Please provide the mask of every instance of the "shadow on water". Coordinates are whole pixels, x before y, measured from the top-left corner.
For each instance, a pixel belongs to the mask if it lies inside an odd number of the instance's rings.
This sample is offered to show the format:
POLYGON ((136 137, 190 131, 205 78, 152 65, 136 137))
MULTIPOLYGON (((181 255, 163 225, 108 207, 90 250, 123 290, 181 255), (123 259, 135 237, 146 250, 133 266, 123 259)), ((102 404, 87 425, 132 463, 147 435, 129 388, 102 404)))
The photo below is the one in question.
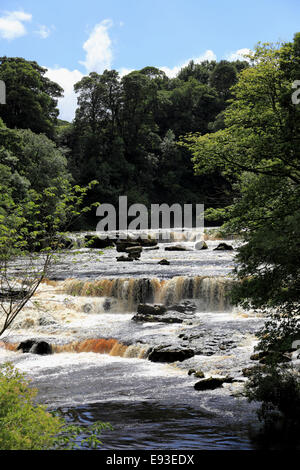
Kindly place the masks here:
POLYGON ((90 425, 97 421, 109 422, 113 427, 113 431, 104 431, 101 438, 103 442, 102 449, 127 450, 141 449, 145 450, 158 449, 186 450, 191 449, 206 450, 249 450, 254 449, 249 439, 247 428, 241 429, 240 423, 221 423, 215 421, 213 414, 188 407, 182 406, 167 407, 154 402, 124 403, 106 402, 81 406, 74 408, 60 408, 59 410, 70 423, 79 423, 83 425, 90 425))

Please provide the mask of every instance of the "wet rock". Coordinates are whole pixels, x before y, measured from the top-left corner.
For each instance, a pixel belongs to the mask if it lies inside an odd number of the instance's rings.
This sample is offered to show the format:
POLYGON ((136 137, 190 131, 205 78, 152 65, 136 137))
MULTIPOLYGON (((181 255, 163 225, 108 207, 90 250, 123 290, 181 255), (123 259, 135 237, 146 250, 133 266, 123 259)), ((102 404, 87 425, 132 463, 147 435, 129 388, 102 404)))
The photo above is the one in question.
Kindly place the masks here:
POLYGON ((41 315, 38 320, 39 325, 42 326, 48 326, 53 325, 57 323, 53 317, 51 315, 47 314, 48 315, 41 315))
POLYGON ((31 353, 41 355, 47 355, 52 354, 52 348, 50 344, 45 341, 36 340, 34 339, 29 339, 31 340, 26 340, 21 342, 17 348, 17 350, 22 350, 23 353, 31 353))
POLYGON ((188 375, 194 375, 194 377, 199 378, 204 378, 205 376, 204 372, 200 370, 191 369, 188 371, 188 375))
POLYGON ((4 288, 0 290, 0 299, 3 300, 12 301, 17 300, 21 300, 26 297, 29 293, 29 292, 23 289, 17 290, 19 289, 8 289, 4 288))
POLYGON ((82 309, 84 313, 91 313, 92 309, 93 309, 92 304, 88 303, 84 305, 83 305, 82 309))
POLYGON ((152 247, 147 247, 143 249, 146 251, 159 250, 159 246, 156 246, 152 247))
POLYGON ((146 315, 163 315, 165 312, 166 314, 167 309, 164 305, 160 304, 153 304, 155 305, 149 304, 139 304, 137 310, 137 314, 146 315))
POLYGON ((163 259, 159 261, 158 264, 161 265, 170 265, 170 263, 167 259, 163 259))
POLYGON ((140 247, 138 248, 149 247, 155 247, 158 243, 156 239, 142 238, 140 237, 136 239, 128 237, 128 238, 124 240, 120 240, 116 241, 115 245, 118 252, 126 252, 128 248, 133 248, 140 247))
POLYGON ((232 383, 233 379, 229 377, 222 377, 224 378, 218 377, 210 377, 201 380, 194 385, 195 390, 202 391, 209 390, 213 390, 222 387, 223 383, 232 383))
POLYGON ((192 251, 189 248, 185 247, 182 245, 173 245, 165 247, 165 251, 192 251))
POLYGON ((113 304, 116 303, 115 299, 107 298, 106 298, 104 302, 103 307, 104 311, 106 312, 111 310, 113 304))
POLYGON ((233 247, 231 245, 227 244, 224 242, 220 243, 215 249, 214 247, 214 251, 229 251, 233 250, 233 247))
POLYGON ((136 242, 138 241, 130 240, 118 240, 115 245, 116 245, 116 248, 117 252, 127 252, 127 249, 130 248, 139 246, 140 245, 136 242))
POLYGON ((158 346, 158 347, 153 347, 148 356, 148 359, 153 362, 157 362, 168 363, 177 362, 177 361, 181 362, 194 356, 194 351, 190 349, 184 349, 173 347, 158 346))
POLYGON ((197 250, 201 250, 208 249, 208 247, 205 241, 197 241, 194 246, 194 249, 197 250))
POLYGON ((196 305, 192 302, 187 300, 177 304, 174 304, 168 307, 168 310, 175 311, 183 313, 194 313, 196 310, 196 305))
POLYGON ((204 372, 200 370, 199 370, 194 373, 194 377, 199 378, 204 378, 205 376, 204 372))
POLYGON ((128 253, 129 257, 129 258, 133 258, 131 259, 136 260, 140 258, 143 248, 139 246, 132 246, 134 247, 129 247, 124 250, 128 253))
POLYGON ((140 304, 138 307, 137 313, 132 319, 133 321, 142 322, 160 322, 172 324, 175 323, 182 323, 182 322, 193 318, 193 315, 196 308, 193 303, 187 301, 168 307, 162 305, 140 304))
POLYGON ((158 243, 156 239, 148 238, 138 238, 137 240, 138 244, 139 244, 143 247, 156 247, 158 243))
POLYGON ((116 258, 118 262, 130 262, 134 260, 134 258, 129 256, 128 257, 124 256, 121 256, 116 258))
POLYGON ((93 248, 100 249, 106 248, 112 246, 117 242, 117 238, 116 237, 112 238, 107 238, 103 239, 98 236, 88 235, 87 234, 84 238, 84 245, 89 248, 93 248))
POLYGON ((140 246, 131 246, 133 247, 129 247, 125 249, 125 252, 129 254, 138 254, 140 255, 143 250, 144 249, 140 246))

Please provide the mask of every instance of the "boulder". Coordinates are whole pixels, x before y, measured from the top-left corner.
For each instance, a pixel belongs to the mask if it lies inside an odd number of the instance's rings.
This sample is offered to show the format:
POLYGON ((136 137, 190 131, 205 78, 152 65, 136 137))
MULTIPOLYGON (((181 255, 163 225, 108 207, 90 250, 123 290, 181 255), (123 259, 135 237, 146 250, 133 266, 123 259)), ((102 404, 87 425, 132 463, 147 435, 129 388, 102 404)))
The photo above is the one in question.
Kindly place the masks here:
POLYGON ((143 248, 139 246, 132 246, 134 247, 129 247, 125 249, 125 252, 129 254, 129 257, 133 259, 139 259, 141 255, 143 248))
POLYGON ((214 251, 229 251, 233 250, 233 247, 230 245, 223 242, 221 243, 215 248, 214 247, 214 251))
POLYGON ((163 259, 159 261, 158 264, 161 265, 170 265, 170 263, 167 259, 163 259))
POLYGON ((195 390, 201 391, 208 390, 214 390, 214 389, 222 387, 223 383, 232 383, 233 379, 229 377, 222 377, 224 378, 219 377, 215 378, 216 377, 208 377, 210 378, 205 378, 201 380, 194 385, 195 390))
POLYGON ((205 241, 197 241, 194 246, 194 249, 197 250, 201 250, 208 249, 208 247, 205 241))
POLYGON ((107 238, 103 239, 96 235, 86 235, 84 238, 84 245, 89 248, 93 248, 100 249, 106 248, 112 246, 117 242, 117 238, 107 238))
POLYGON ((130 262, 134 260, 134 258, 129 256, 128 257, 124 256, 121 256, 116 258, 118 262, 130 262))
POLYGON ((48 355, 53 353, 52 348, 50 344, 45 341, 40 340, 30 339, 31 340, 26 340, 21 342, 17 348, 17 350, 22 350, 23 353, 30 353, 42 355, 48 355))
POLYGON ((158 346, 158 347, 153 347, 148 356, 148 359, 153 362, 157 362, 168 363, 177 362, 177 361, 181 362, 194 356, 194 351, 190 349, 184 349, 173 347, 158 346))
POLYGON ((117 252, 127 252, 127 249, 130 248, 140 246, 137 241, 129 240, 118 240, 115 245, 116 245, 116 248, 117 252))
POLYGON ((190 251, 190 249, 186 247, 185 247, 182 245, 172 245, 165 247, 165 251, 190 251))

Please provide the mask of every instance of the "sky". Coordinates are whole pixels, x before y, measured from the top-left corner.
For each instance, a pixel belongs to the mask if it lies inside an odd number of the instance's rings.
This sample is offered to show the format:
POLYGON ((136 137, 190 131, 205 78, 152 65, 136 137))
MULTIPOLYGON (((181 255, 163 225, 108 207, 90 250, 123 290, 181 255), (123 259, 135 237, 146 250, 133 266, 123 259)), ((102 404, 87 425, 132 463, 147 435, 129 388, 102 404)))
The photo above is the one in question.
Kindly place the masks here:
POLYGON ((176 76, 181 67, 187 64, 192 59, 199 64, 202 60, 240 59, 259 42, 291 41, 295 32, 300 31, 300 0, 83 0, 0 0, 0 56, 23 57, 27 60, 34 60, 47 69, 47 76, 65 89, 64 98, 59 100, 60 118, 71 121, 74 117, 77 100, 72 86, 84 76, 93 71, 101 73, 106 69, 117 69, 121 76, 133 70, 138 70, 146 66, 154 66, 164 70, 170 78, 176 76))

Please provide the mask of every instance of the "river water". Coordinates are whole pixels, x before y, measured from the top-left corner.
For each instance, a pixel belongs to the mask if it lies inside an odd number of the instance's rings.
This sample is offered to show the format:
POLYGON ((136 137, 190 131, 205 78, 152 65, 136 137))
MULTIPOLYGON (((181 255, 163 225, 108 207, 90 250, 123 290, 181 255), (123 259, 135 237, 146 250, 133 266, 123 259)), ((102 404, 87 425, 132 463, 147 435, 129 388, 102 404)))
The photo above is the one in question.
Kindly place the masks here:
MULTIPOLYGON (((117 262, 115 248, 105 249, 102 254, 96 249, 81 248, 75 251, 67 251, 60 255, 57 264, 52 267, 48 280, 44 282, 0 343, 0 362, 10 361, 30 378, 33 386, 38 388, 38 401, 47 405, 51 409, 60 409, 69 421, 89 424, 98 420, 110 422, 115 430, 102 433, 103 449, 252 449, 253 445, 249 436, 257 426, 256 407, 240 395, 245 379, 241 370, 253 364, 250 357, 256 342, 255 333, 265 321, 259 314, 231 307, 227 293, 234 279, 231 273, 234 266, 234 251, 213 251, 221 240, 207 240, 208 250, 194 250, 194 242, 180 239, 180 243, 189 251, 165 251, 166 246, 179 242, 159 243, 159 250, 144 250, 139 261, 117 262), (196 312, 179 323, 137 322, 132 320, 139 302, 171 304, 188 299, 196 305, 196 312), (166 348, 193 349, 194 355, 186 360, 165 363, 151 362, 148 358, 149 351, 158 345, 166 348), (188 374, 189 369, 201 370, 208 377, 229 376, 234 380, 213 391, 195 391, 194 384, 200 379, 188 374), (16 351, 16 346, 23 340, 28 338, 43 339, 52 345, 55 354, 44 356, 16 351), (163 258, 168 259, 170 265, 163 266, 156 263, 163 258)), ((225 241, 236 247, 235 240, 225 241)))

